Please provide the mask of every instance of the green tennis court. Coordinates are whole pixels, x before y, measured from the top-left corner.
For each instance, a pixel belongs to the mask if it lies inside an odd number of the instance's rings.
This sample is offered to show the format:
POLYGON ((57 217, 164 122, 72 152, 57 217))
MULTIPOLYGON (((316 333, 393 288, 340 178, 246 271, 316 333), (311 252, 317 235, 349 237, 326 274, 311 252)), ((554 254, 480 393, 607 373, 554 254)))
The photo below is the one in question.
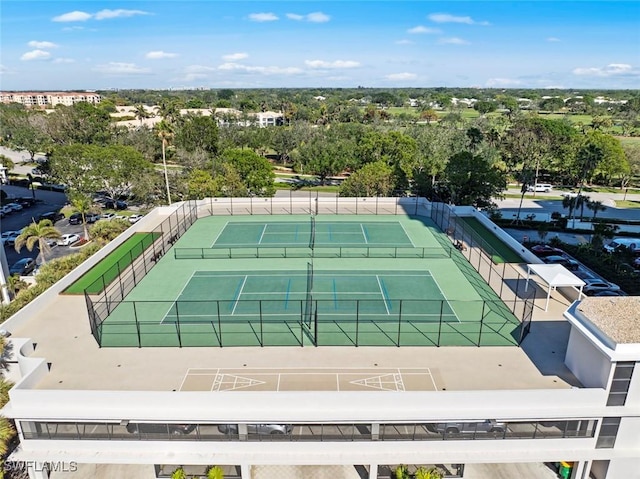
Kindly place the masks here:
POLYGON ((196 271, 161 322, 199 323, 217 321, 280 321, 287 317, 299 321, 302 316, 309 320, 312 313, 320 319, 335 319, 342 321, 358 315, 359 320, 396 321, 401 314, 404 319, 440 321, 441 315, 444 321, 459 321, 429 272, 393 271, 370 271, 354 273, 344 271, 296 272, 267 271, 263 272, 232 272, 196 271))
POLYGON ((214 242, 212 247, 243 247, 272 246, 276 247, 313 245, 317 247, 330 246, 394 246, 401 247, 414 245, 400 222, 333 222, 317 221, 312 216, 309 221, 301 222, 228 222, 214 242))

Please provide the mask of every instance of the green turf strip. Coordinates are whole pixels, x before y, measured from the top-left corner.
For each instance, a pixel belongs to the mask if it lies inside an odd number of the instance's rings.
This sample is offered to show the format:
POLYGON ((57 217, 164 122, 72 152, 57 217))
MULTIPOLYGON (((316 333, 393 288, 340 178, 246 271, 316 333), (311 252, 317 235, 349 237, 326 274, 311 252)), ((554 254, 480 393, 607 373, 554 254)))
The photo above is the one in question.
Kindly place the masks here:
POLYGON ((65 294, 83 294, 86 289, 89 294, 97 294, 103 291, 105 285, 109 285, 118 275, 119 270, 126 268, 134 260, 144 252, 160 235, 160 233, 134 233, 134 234, 64 291, 65 294))
POLYGON ((526 261, 514 251, 489 229, 474 217, 459 217, 463 222, 480 236, 485 243, 483 246, 489 245, 494 251, 485 251, 491 256, 494 263, 521 263, 526 261))

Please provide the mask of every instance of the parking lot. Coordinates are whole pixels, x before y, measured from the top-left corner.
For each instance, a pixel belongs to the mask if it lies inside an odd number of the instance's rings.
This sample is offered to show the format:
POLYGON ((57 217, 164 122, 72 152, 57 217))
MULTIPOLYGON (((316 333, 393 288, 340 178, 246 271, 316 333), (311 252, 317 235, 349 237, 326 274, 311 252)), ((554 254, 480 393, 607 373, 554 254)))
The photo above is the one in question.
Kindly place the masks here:
MULTIPOLYGON (((48 212, 60 210, 67 202, 66 194, 60 192, 40 190, 35 190, 36 203, 34 205, 12 213, 2 218, 0 228, 1 232, 12 231, 19 231, 41 215, 48 212)), ((21 258, 36 258, 39 253, 37 248, 30 252, 24 247, 20 253, 16 252, 13 246, 5 245, 4 249, 8 265, 12 265, 21 258)), ((77 234, 82 235, 82 225, 70 225, 66 218, 55 223, 55 227, 63 234, 77 234)), ((3 185, 2 189, 11 197, 33 197, 31 189, 15 186, 3 185)), ((70 254, 73 250, 65 246, 54 246, 47 259, 56 258, 70 254)))

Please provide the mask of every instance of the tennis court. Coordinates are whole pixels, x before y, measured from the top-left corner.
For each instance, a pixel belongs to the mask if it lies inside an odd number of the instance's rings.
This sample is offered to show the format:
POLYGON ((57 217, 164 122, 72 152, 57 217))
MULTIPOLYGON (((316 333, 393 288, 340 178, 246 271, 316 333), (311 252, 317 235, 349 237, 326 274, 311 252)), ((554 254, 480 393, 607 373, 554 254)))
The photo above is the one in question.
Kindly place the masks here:
POLYGON ((401 313, 405 319, 440 321, 442 300, 444 303, 443 320, 448 321, 459 321, 434 279, 429 272, 393 271, 371 271, 352 273, 343 271, 295 272, 290 273, 274 271, 252 272, 234 272, 196 271, 161 322, 197 323, 238 320, 251 321, 278 321, 287 317, 296 320, 316 314, 323 319, 334 317, 343 320, 358 314, 359 320, 382 321, 392 319, 396 320, 401 313), (404 309, 400 309, 400 301, 413 298, 404 302, 404 309))
POLYGON ((307 222, 228 222, 214 241, 212 247, 263 247, 304 246, 308 245, 316 247, 331 246, 387 246, 401 247, 414 245, 400 222, 338 222, 316 221, 315 217, 311 217, 307 222))
POLYGON ((97 300, 93 306, 108 313, 99 325, 100 345, 106 346, 354 346, 514 345, 519 321, 473 269, 461 268, 458 263, 468 264, 458 251, 451 249, 449 239, 428 218, 404 216, 347 215, 328 217, 291 216, 211 217, 198 219, 171 249, 220 251, 253 247, 259 254, 249 255, 181 256, 169 251, 122 301, 97 300), (313 250, 311 257, 266 255, 261 252, 289 248, 313 250), (365 248, 368 256, 350 255, 339 257, 322 253, 340 248, 365 248), (399 254, 403 248, 423 251, 420 256, 399 254), (380 253, 394 248, 394 255, 380 253))

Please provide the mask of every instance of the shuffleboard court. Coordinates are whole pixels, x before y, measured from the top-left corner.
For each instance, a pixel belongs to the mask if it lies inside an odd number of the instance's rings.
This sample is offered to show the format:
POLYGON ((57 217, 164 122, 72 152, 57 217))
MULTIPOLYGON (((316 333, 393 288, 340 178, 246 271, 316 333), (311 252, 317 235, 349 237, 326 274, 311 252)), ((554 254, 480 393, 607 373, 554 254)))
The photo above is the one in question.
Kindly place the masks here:
POLYGON ((366 246, 370 247, 381 246, 412 247, 414 245, 400 222, 343 222, 317 221, 311 216, 308 222, 271 222, 267 223, 235 222, 228 222, 213 243, 212 248, 243 247, 261 247, 306 246, 312 244, 316 247, 355 246, 366 246))
POLYGON ((343 368, 323 368, 301 367, 297 368, 228 368, 208 369, 192 368, 187 371, 180 388, 181 391, 296 391, 307 390, 311 387, 316 391, 437 391, 434 375, 429 368, 369 368, 365 367, 343 368))
POLYGON ((379 322, 391 321, 397 322, 399 317, 419 321, 451 321, 458 322, 458 318, 429 271, 417 272, 413 271, 307 271, 307 272, 257 271, 238 272, 196 271, 187 283, 177 299, 159 321, 165 324, 210 323, 222 320, 226 322, 241 321, 267 321, 279 322, 288 317, 293 320, 304 318, 310 322, 312 315, 320 320, 348 321, 354 318, 379 322))

